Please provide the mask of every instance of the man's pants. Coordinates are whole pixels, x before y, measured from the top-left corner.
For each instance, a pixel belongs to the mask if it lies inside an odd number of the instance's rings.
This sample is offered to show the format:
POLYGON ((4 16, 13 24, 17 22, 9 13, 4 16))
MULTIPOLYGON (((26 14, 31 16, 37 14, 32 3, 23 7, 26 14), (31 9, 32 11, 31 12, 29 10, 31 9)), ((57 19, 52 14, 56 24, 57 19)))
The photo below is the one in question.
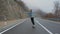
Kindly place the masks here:
POLYGON ((35 25, 34 21, 34 17, 31 17, 31 21, 33 25, 35 25))

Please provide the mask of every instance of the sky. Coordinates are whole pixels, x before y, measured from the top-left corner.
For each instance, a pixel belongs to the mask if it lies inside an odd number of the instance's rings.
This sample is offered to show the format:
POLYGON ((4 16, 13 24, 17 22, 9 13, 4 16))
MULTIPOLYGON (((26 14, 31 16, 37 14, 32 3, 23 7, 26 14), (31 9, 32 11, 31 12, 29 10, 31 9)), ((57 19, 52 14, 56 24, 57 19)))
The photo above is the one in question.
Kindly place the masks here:
POLYGON ((54 9, 54 1, 57 1, 55 0, 22 0, 29 8, 33 9, 34 8, 38 8, 42 10, 47 13, 51 13, 50 12, 52 13, 54 9))

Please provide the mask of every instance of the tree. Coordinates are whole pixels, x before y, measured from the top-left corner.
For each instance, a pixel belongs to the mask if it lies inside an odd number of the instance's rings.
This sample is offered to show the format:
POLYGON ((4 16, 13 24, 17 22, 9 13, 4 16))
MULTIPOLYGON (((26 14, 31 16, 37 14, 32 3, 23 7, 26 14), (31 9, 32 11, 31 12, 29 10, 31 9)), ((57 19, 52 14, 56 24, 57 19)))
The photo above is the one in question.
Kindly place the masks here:
POLYGON ((45 15, 45 18, 55 18, 55 16, 51 13, 49 13, 45 15))
POLYGON ((54 9, 55 7, 55 16, 59 17, 60 15, 60 5, 59 1, 55 1, 54 3, 55 5, 54 9))

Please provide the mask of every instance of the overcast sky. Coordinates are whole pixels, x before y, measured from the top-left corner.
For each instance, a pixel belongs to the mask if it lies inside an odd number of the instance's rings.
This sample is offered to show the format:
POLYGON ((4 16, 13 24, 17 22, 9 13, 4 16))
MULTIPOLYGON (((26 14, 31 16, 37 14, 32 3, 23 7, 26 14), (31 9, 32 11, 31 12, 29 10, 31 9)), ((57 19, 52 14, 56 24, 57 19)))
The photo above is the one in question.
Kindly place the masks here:
POLYGON ((34 8, 38 8, 42 10, 47 13, 52 12, 52 11, 54 8, 54 1, 56 0, 21 0, 24 1, 24 2, 28 7, 33 9, 34 8))

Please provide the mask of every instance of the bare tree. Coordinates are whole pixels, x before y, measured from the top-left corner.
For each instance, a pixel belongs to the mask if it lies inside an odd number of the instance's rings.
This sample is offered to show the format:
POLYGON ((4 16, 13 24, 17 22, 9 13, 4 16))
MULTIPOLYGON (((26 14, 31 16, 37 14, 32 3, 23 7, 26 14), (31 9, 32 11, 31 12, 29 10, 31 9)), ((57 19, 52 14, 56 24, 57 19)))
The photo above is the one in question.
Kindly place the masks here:
POLYGON ((54 3, 55 5, 54 9, 55 7, 55 14, 57 17, 60 16, 60 5, 59 1, 55 1, 54 3))

